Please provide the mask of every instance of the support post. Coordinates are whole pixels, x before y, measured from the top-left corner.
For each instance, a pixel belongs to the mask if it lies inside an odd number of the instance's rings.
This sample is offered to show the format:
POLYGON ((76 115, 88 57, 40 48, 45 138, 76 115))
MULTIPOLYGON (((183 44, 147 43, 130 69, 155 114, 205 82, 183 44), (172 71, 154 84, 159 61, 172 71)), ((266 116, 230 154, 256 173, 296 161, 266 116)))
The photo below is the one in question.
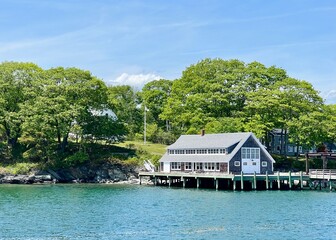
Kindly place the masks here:
POLYGON ((219 180, 215 178, 215 186, 216 190, 218 190, 219 182, 219 180))
POLYGON ((199 188, 200 184, 200 180, 201 179, 197 178, 197 188, 199 188))
POLYGON ((241 173, 241 190, 244 190, 244 174, 242 170, 241 173))
POLYGON ((156 187, 157 183, 157 179, 158 178, 154 177, 154 184, 156 187))
POLYGON ((139 182, 140 186, 142 183, 141 179, 142 180, 141 174, 139 177, 139 182))
POLYGON ((233 180, 233 189, 235 192, 236 188, 236 180, 233 180))
POLYGON ((273 189, 273 181, 270 181, 270 189, 273 189))
POLYGON ((168 182, 170 188, 172 183, 172 178, 170 177, 168 177, 168 182))
POLYGON ((306 174, 310 173, 309 172, 309 160, 308 151, 305 155, 306 161, 306 174))
POLYGON ((300 188, 303 189, 303 173, 304 172, 300 171, 300 188))
POLYGON ((280 183, 280 173, 278 170, 277 177, 278 189, 279 191, 281 186, 280 183))
POLYGON ((185 188, 185 185, 186 179, 182 177, 181 178, 183 184, 183 188, 185 188))
POLYGON ((291 171, 289 171, 289 179, 288 177, 289 185, 290 190, 292 187, 292 182, 291 175, 291 171))
POLYGON ((256 190, 257 188, 257 182, 256 173, 254 170, 253 181, 253 189, 256 190))
POLYGON ((268 171, 266 171, 266 190, 270 189, 269 188, 269 182, 268 171))

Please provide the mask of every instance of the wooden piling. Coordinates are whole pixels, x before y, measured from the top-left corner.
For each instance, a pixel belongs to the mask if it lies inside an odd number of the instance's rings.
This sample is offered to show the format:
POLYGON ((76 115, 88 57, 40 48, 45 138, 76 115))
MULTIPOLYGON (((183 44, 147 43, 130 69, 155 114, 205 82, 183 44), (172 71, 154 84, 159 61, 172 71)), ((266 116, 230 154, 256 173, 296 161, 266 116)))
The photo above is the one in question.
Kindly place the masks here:
POLYGON ((303 189, 303 173, 304 172, 300 171, 300 188, 303 189))
POLYGON ((279 191, 281 186, 280 183, 280 173, 278 170, 277 177, 278 189, 279 191))
POLYGON ((216 179, 215 177, 215 186, 216 190, 218 190, 219 184, 219 179, 216 179))
POLYGON ((256 172, 254 172, 253 179, 253 189, 256 190, 257 189, 257 185, 256 172))
POLYGON ((242 170, 241 173, 241 190, 244 190, 244 174, 242 170))
POLYGON ((289 189, 293 188, 292 187, 292 182, 291 175, 291 171, 289 171, 288 174, 289 174, 288 178, 289 184, 289 189))
POLYGON ((185 188, 186 180, 186 178, 181 177, 182 182, 183 184, 183 188, 185 188))
POLYGON ((199 188, 200 184, 200 179, 199 178, 195 179, 197 180, 197 188, 199 188))
POLYGON ((168 181, 169 183, 168 182, 169 186, 170 188, 172 183, 172 178, 170 177, 168 177, 168 181))
POLYGON ((269 188, 269 182, 268 171, 266 171, 266 181, 265 179, 266 183, 266 190, 270 189, 269 188))
POLYGON ((233 180, 233 190, 236 190, 236 180, 233 180))

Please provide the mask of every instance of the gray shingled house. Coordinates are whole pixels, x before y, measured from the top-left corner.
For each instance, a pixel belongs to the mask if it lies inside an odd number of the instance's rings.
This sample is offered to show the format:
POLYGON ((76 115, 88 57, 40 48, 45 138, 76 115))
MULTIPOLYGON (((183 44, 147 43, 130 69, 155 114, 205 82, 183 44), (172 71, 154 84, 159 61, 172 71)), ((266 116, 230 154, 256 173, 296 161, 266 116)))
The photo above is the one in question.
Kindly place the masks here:
POLYGON ((205 134, 203 130, 201 135, 181 135, 177 141, 171 145, 167 147, 167 151, 160 160, 160 172, 207 172, 230 173, 239 173, 242 171, 245 173, 267 173, 272 173, 274 160, 254 134, 250 132, 239 133, 205 134))

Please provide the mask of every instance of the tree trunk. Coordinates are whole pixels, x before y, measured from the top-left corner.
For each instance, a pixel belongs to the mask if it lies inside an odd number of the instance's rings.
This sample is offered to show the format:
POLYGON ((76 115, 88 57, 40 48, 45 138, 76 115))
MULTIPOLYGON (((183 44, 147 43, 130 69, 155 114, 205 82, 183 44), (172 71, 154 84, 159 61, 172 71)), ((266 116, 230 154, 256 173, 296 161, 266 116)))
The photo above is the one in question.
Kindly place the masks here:
POLYGON ((61 151, 64 152, 66 147, 68 144, 68 134, 65 134, 67 135, 63 137, 63 140, 61 146, 61 151))

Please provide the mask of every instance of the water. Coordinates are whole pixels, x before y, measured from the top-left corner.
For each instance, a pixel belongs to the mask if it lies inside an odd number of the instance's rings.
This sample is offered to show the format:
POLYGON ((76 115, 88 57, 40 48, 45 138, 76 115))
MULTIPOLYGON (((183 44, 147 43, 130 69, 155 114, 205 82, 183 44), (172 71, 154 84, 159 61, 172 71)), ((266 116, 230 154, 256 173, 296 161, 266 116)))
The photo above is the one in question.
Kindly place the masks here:
POLYGON ((283 239, 336 239, 336 193, 307 191, 274 191, 240 192, 205 190, 144 186, 108 185, 77 185, 0 185, 0 239, 283 239))

